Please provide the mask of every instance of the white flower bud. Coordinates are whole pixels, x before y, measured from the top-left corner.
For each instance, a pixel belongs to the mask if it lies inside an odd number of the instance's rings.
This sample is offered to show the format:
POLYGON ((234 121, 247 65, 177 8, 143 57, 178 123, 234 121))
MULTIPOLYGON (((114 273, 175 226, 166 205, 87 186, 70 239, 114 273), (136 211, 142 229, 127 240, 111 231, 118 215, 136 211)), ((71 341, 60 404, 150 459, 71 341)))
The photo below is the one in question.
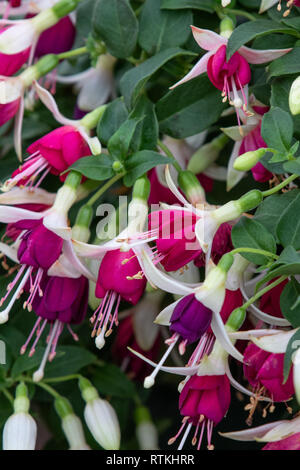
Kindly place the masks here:
POLYGON ((15 413, 9 417, 5 424, 3 432, 3 450, 33 450, 35 449, 37 430, 37 426, 35 421, 28 413, 24 412, 15 413))
POLYGON ((86 443, 83 429, 82 424, 79 418, 74 414, 69 414, 62 419, 62 428, 67 439, 71 450, 90 450, 90 448, 86 443))
POLYGON ((290 110, 293 115, 296 115, 300 113, 300 76, 296 78, 292 84, 289 95, 289 104, 290 110))
POLYGON ((106 450, 118 450, 120 446, 120 429, 117 416, 112 406, 105 400, 98 397, 92 400, 87 403, 84 412, 85 421, 91 433, 96 441, 106 450))

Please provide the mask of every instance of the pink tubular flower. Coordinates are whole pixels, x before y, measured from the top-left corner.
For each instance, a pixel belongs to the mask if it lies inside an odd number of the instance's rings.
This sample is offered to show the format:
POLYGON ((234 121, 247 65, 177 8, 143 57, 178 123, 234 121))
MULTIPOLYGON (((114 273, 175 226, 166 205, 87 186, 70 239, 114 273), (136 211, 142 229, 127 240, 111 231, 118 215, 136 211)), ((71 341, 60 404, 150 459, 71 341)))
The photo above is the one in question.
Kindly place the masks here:
MULTIPOLYGON (((85 156, 91 155, 90 148, 77 129, 71 126, 62 126, 47 134, 29 146, 27 150, 30 155, 21 167, 14 171, 11 178, 6 181, 3 190, 11 189, 14 185, 28 185, 32 186, 37 177, 39 178, 35 185, 37 187, 49 172, 55 175, 58 175, 63 172, 77 160, 85 156)), ((67 173, 60 176, 61 181, 65 180, 67 173)))
POLYGON ((284 439, 273 442, 270 442, 265 445, 262 449, 263 450, 293 450, 300 450, 300 432, 297 433, 292 435, 284 439))
POLYGON ((91 321, 94 325, 92 336, 97 334, 96 345, 100 349, 104 346, 105 342, 104 337, 107 337, 112 331, 113 324, 118 325, 118 310, 121 299, 135 305, 139 300, 143 294, 146 284, 146 280, 143 276, 140 265, 133 251, 122 252, 119 250, 114 250, 106 253, 100 265, 95 294, 99 298, 103 299, 98 308, 92 316, 91 321))
POLYGON ((270 353, 261 349, 256 345, 251 343, 246 347, 244 354, 245 361, 244 368, 244 373, 246 378, 254 389, 258 389, 258 394, 267 394, 273 401, 278 402, 285 401, 291 398, 294 395, 293 374, 291 370, 287 380, 284 384, 283 373, 284 354, 280 354, 270 353))
MULTIPOLYGON (((34 291, 28 282, 24 289, 30 293, 32 308, 38 317, 32 330, 27 340, 21 349, 21 354, 25 353, 27 348, 35 333, 36 334, 29 353, 29 357, 33 356, 37 344, 47 324, 50 323, 50 331, 47 343, 47 347, 39 368, 34 375, 34 380, 38 381, 42 379, 44 374, 44 368, 47 360, 52 361, 55 357, 58 340, 65 326, 66 325, 74 340, 77 342, 78 338, 71 328, 70 324, 80 324, 85 317, 88 305, 88 280, 82 276, 78 278, 50 277, 44 274, 40 281, 38 289, 39 295, 34 291)), ((37 272, 36 276, 40 275, 37 272)))
MULTIPOLYGON (((209 30, 199 28, 192 26, 192 31, 194 38, 200 47, 208 52, 202 57, 187 75, 172 87, 173 88, 207 71, 210 80, 214 86, 222 91, 223 101, 228 100, 237 109, 242 108, 245 113, 248 107, 247 98, 247 90, 244 90, 245 86, 250 82, 251 74, 249 64, 260 64, 265 63, 280 57, 292 49, 257 50, 251 49, 244 46, 240 47, 236 53, 227 62, 226 53, 227 39, 209 30)), ((237 112, 238 121, 239 116, 237 112)))
MULTIPOLYGON (((18 53, 14 54, 7 55, 9 54, 0 53, 0 75, 5 76, 11 76, 17 72, 25 63, 29 59, 30 51, 30 47, 18 53)), ((5 27, 0 29, 0 35, 9 28, 5 27)))
MULTIPOLYGON (((213 451, 214 447, 211 442, 213 427, 219 423, 223 419, 227 412, 230 404, 230 383, 228 377, 225 375, 199 376, 196 374, 189 378, 180 394, 179 401, 179 406, 180 412, 184 419, 178 433, 168 441, 171 445, 180 435, 187 424, 186 433, 193 424, 196 428, 192 441, 193 446, 197 444, 197 450, 200 449, 205 428, 207 428, 207 435, 208 449, 213 451), (197 436, 200 428, 200 437, 197 436)), ((178 449, 180 451, 185 440, 186 432, 185 434, 178 449)))

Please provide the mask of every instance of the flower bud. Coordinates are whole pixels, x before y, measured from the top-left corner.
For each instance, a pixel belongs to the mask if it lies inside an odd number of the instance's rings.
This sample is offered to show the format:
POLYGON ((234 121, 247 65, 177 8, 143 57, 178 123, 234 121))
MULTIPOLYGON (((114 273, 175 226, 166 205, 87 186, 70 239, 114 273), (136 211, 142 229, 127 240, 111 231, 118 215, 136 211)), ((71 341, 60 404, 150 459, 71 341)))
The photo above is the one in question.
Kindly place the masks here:
POLYGON ((240 171, 247 171, 254 167, 258 162, 265 154, 268 150, 265 148, 259 148, 258 150, 252 151, 247 152, 237 157, 233 165, 235 170, 240 171))
POLYGON ((75 224, 72 228, 72 238, 79 241, 84 242, 88 242, 88 241, 90 237, 90 227, 89 229, 93 216, 93 210, 91 206, 85 205, 81 207, 79 211, 76 219, 75 224))
POLYGON ((230 315, 226 323, 226 329, 232 331, 238 331, 239 329, 242 325, 245 319, 246 315, 246 310, 241 307, 234 309, 233 311, 230 315))
POLYGON ((67 399, 63 397, 60 397, 55 400, 55 408, 58 414, 62 421, 62 428, 70 447, 70 450, 88 450, 90 449, 86 442, 83 429, 82 424, 79 418, 75 415, 71 405, 67 399))
POLYGON ((202 173, 205 169, 215 162, 219 155, 221 150, 222 150, 228 141, 228 137, 224 134, 221 135, 212 140, 211 142, 206 144, 201 147, 194 153, 190 159, 188 164, 187 169, 193 173, 196 174, 202 173))
POLYGON ((296 78, 292 84, 289 95, 289 106, 290 110, 293 115, 296 115, 300 113, 300 76, 296 78))
POLYGON ((87 379, 81 378, 79 381, 79 385, 83 398, 86 402, 84 413, 85 420, 88 427, 95 440, 106 450, 118 450, 120 446, 120 429, 117 416, 112 406, 105 400, 100 398, 97 391, 87 379))
POLYGON ((135 411, 135 418, 137 426, 136 429, 136 435, 139 445, 140 450, 158 450, 158 435, 157 430, 152 421, 151 416, 148 409, 143 406, 138 406, 135 411))
POLYGON ((180 187, 186 195, 188 200, 194 205, 205 202, 205 192, 194 173, 188 170, 183 170, 178 175, 178 183, 180 187))
POLYGON ((35 450, 37 427, 35 420, 30 416, 28 412, 30 404, 27 394, 27 388, 24 383, 20 383, 16 390, 16 397, 14 401, 14 414, 9 417, 5 424, 3 432, 3 450, 35 450))
POLYGON ((234 256, 234 261, 228 273, 227 279, 226 286, 228 289, 233 291, 239 289, 243 279, 243 275, 246 269, 250 263, 244 257, 237 253, 234 256))
MULTIPOLYGON (((225 16, 222 20, 220 24, 220 35, 227 39, 230 37, 234 29, 234 24, 232 20, 229 16, 225 16)), ((230 4, 230 1, 232 0, 222 0, 222 6, 225 7, 230 4)))

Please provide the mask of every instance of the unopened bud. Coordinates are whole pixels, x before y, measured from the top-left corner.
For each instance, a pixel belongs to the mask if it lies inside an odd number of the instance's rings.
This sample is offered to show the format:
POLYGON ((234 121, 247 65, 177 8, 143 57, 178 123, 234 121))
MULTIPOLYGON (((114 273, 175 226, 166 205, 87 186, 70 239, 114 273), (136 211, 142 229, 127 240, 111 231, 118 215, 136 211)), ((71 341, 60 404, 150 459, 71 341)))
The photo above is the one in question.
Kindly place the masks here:
POLYGON ((290 89, 289 98, 289 106, 290 110, 293 115, 298 115, 300 112, 300 76, 294 80, 290 89))
POLYGON ((235 170, 240 171, 247 171, 254 167, 258 162, 265 154, 268 150, 265 148, 261 148, 254 151, 250 151, 243 154, 237 157, 233 165, 235 170))
POLYGON ((178 175, 178 182, 179 186, 183 191, 190 202, 194 205, 205 202, 205 192, 194 173, 188 170, 183 170, 178 175))
MULTIPOLYGON (((229 16, 225 16, 227 17, 223 18, 220 24, 220 35, 225 38, 228 39, 231 35, 234 29, 234 24, 232 20, 229 16)), ((230 4, 230 1, 232 0, 222 0, 222 6, 225 7, 230 4)))
POLYGON ((246 315, 246 311, 241 307, 239 307, 232 311, 226 323, 226 327, 232 331, 238 331, 239 329, 242 325, 245 319, 246 315))
POLYGON ((216 161, 221 151, 224 147, 228 141, 228 137, 224 134, 221 135, 212 140, 211 142, 204 145, 197 150, 192 156, 189 161, 187 168, 190 171, 195 174, 201 173, 208 167, 216 161))

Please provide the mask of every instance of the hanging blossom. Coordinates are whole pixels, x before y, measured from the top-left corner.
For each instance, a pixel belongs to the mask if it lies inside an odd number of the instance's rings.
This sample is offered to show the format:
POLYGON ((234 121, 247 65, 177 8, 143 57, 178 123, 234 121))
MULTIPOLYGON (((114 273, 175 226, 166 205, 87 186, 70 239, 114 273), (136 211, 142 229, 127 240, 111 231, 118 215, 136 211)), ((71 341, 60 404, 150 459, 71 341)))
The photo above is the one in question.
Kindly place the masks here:
MULTIPOLYGON (((234 170, 234 163, 238 156, 250 151, 255 151, 261 148, 267 148, 267 145, 261 135, 261 125, 264 114, 269 111, 269 107, 263 105, 255 100, 254 96, 250 97, 251 109, 251 117, 241 117, 242 122, 241 133, 239 127, 222 128, 222 131, 236 142, 234 145, 228 164, 227 175, 227 189, 228 191, 234 187, 244 176, 246 172, 234 170)), ((266 182, 272 178, 272 173, 263 166, 261 162, 257 162, 251 170, 254 179, 259 182, 266 182)))
POLYGON ((224 437, 239 441, 247 441, 268 442, 261 450, 300 450, 300 418, 299 416, 289 420, 282 420, 245 430, 232 432, 222 433, 220 434, 224 437))
POLYGON ((283 3, 286 7, 286 8, 283 13, 283 16, 286 17, 290 14, 292 7, 295 6, 300 7, 300 1, 298 0, 262 0, 260 6, 259 14, 264 12, 270 8, 275 5, 277 5, 277 9, 278 11, 282 11, 283 3))
POLYGON ((228 40, 212 31, 192 26, 192 31, 194 38, 200 47, 208 52, 203 56, 186 76, 170 88, 173 88, 206 72, 212 84, 222 92, 223 101, 227 101, 236 108, 238 121, 240 125, 240 120, 238 110, 242 109, 245 114, 249 114, 248 107, 247 90, 247 86, 251 79, 251 72, 249 64, 262 64, 273 60, 289 52, 292 49, 257 50, 242 46, 232 56, 228 61, 226 60, 227 44, 228 40))

